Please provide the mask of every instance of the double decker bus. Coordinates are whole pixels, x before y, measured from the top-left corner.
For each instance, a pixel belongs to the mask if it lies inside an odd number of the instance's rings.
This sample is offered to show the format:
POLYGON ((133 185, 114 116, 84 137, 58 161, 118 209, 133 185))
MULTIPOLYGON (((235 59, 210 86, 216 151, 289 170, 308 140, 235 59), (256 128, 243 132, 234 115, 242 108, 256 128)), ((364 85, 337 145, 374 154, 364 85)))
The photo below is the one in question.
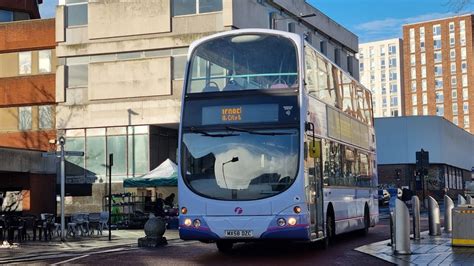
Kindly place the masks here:
POLYGON ((280 239, 311 242, 320 240, 327 244, 338 234, 355 230, 365 233, 378 222, 378 212, 375 140, 370 92, 314 48, 299 35, 275 30, 245 29, 216 34, 197 41, 190 46, 184 84, 179 142, 179 176, 178 183, 180 212, 179 231, 181 239, 216 243, 219 251, 229 251, 236 242, 280 239))

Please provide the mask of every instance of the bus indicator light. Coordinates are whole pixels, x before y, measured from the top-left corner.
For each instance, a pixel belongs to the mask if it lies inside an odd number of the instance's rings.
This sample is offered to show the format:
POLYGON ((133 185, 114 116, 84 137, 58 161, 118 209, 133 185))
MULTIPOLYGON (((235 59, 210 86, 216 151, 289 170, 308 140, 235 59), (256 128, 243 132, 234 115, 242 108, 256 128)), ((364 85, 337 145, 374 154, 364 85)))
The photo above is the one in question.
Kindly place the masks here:
POLYGON ((186 207, 182 207, 181 209, 181 213, 183 214, 187 214, 187 208, 186 207))
POLYGON ((193 224, 195 228, 199 228, 201 224, 201 223, 199 219, 195 219, 193 222, 193 224))
POLYGON ((295 206, 294 209, 293 209, 296 214, 299 214, 301 212, 301 208, 299 206, 295 206))

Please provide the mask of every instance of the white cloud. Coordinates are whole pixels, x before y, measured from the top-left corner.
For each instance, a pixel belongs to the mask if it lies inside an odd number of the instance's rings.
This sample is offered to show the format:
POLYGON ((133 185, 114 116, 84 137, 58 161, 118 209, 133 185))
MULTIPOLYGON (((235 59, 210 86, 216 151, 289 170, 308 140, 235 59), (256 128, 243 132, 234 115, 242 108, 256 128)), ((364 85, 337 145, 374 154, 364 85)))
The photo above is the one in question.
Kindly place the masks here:
POLYGON ((58 0, 44 0, 42 4, 39 5, 40 15, 41 13, 41 18, 51 18, 55 17, 56 4, 57 5, 58 4, 58 0))
POLYGON ((389 18, 378 20, 371 21, 355 25, 353 29, 360 39, 358 40, 361 42, 373 41, 381 39, 391 38, 402 37, 402 25, 407 24, 430 20, 457 15, 452 12, 446 13, 437 13, 423 14, 418 16, 405 18, 389 18))

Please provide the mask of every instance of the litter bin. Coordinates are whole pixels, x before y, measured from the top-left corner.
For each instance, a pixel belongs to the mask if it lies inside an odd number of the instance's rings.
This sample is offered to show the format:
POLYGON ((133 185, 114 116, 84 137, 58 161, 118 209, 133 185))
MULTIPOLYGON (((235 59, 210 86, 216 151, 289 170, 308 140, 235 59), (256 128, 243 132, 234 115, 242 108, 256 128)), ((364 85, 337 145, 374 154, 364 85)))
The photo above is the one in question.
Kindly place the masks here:
POLYGON ((468 205, 461 205, 463 206, 453 208, 452 213, 452 246, 474 246, 474 230, 471 229, 474 228, 474 206, 468 205))

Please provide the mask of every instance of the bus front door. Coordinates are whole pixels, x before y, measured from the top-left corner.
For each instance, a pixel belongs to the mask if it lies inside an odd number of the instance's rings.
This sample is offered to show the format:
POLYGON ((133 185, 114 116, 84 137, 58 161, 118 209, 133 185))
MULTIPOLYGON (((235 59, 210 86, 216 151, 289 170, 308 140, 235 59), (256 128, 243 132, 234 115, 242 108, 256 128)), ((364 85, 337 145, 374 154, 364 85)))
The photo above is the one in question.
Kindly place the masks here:
POLYGON ((322 162, 321 157, 321 140, 313 137, 314 136, 307 136, 306 142, 307 152, 305 160, 305 169, 306 187, 310 211, 311 229, 311 238, 312 240, 324 237, 324 219, 323 192, 322 187, 323 189, 321 166, 322 162))

